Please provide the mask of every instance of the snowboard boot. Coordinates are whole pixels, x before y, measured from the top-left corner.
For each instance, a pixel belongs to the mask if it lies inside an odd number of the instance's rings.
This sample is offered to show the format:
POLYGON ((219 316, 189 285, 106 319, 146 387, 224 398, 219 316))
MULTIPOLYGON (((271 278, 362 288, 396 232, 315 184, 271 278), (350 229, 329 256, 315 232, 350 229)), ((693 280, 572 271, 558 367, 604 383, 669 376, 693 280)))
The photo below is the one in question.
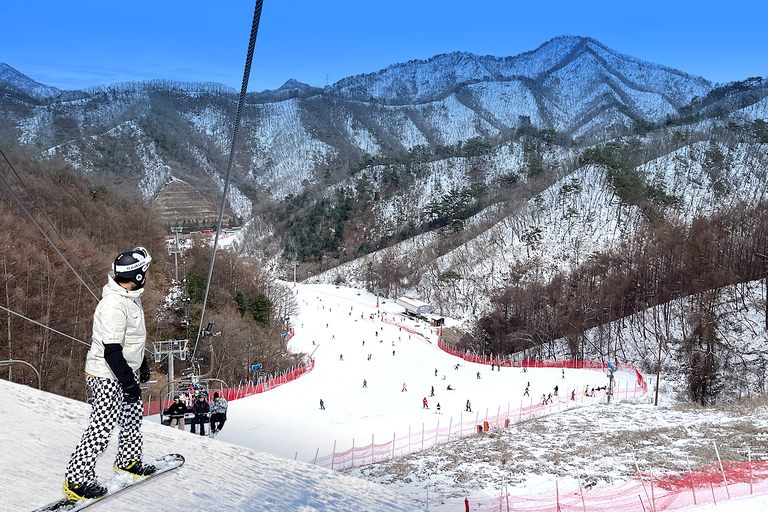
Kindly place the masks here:
POLYGON ((134 461, 123 467, 119 467, 118 465, 114 465, 115 471, 119 474, 129 474, 133 476, 133 478, 139 478, 148 476, 154 473, 156 469, 153 465, 144 463, 140 461, 134 461))
POLYGON ((77 485, 73 484, 66 479, 63 485, 66 498, 73 500, 83 501, 102 497, 108 493, 107 488, 98 484, 95 480, 89 483, 77 485))

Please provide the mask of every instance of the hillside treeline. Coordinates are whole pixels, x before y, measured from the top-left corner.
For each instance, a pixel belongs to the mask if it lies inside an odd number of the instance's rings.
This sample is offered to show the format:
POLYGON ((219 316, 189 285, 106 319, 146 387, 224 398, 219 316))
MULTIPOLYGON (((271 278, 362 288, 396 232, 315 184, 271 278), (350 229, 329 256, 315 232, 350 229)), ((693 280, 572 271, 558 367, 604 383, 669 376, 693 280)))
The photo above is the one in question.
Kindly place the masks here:
POLYGON ((263 269, 254 262, 230 251, 218 249, 213 270, 203 326, 213 323, 210 335, 204 334, 195 347, 211 258, 211 248, 206 244, 195 244, 185 253, 183 269, 185 285, 182 292, 165 312, 166 334, 173 339, 189 339, 199 372, 224 381, 231 386, 241 384, 256 377, 250 370, 251 364, 261 364, 261 376, 279 373, 301 363, 302 355, 288 354, 283 336, 287 332, 289 319, 299 311, 292 289, 278 283, 263 269))
MULTIPOLYGON (((509 284, 493 297, 493 310, 478 322, 476 331, 462 340, 463 348, 494 354, 524 353, 559 338, 567 339, 571 359, 583 359, 585 350, 584 334, 588 329, 618 320, 626 321, 634 314, 658 305, 668 309, 676 298, 695 296, 697 307, 684 322, 690 329, 687 339, 681 341, 688 346, 688 352, 705 354, 700 358, 688 361, 689 381, 707 380, 717 372, 716 354, 718 349, 716 302, 718 288, 761 278, 765 274, 768 243, 768 202, 762 201, 755 207, 737 204, 714 213, 709 217, 695 218, 692 223, 672 222, 648 223, 612 253, 594 253, 591 258, 567 275, 556 275, 546 282, 529 279, 534 270, 523 266, 511 269, 509 284)), ((706 385, 700 385, 692 397, 697 400, 711 391, 706 385)), ((621 359, 621 355, 610 351, 610 344, 604 359, 621 359)))
MULTIPOLYGON (((187 277, 189 293, 172 295, 173 260, 166 252, 163 232, 152 211, 141 205, 133 191, 126 192, 118 185, 94 183, 62 162, 36 160, 18 152, 5 152, 24 184, 18 180, 4 159, 0 159, 0 172, 13 191, 0 184, 0 307, 0 360, 20 359, 39 370, 44 390, 81 400, 85 398, 84 366, 91 335, 93 314, 115 255, 139 245, 147 247, 154 259, 143 300, 148 336, 148 359, 159 388, 165 382, 166 362, 154 363, 151 351, 153 341, 169 339, 195 339, 211 254, 210 247, 194 246, 179 274, 187 277), (22 209, 26 208, 71 265, 71 270, 22 209), (177 297, 169 305, 168 296, 177 297)), ((234 384, 249 377, 246 365, 249 361, 261 363, 266 373, 277 372, 296 364, 296 357, 287 356, 281 334, 286 331, 282 320, 294 313, 292 293, 228 251, 218 251, 205 323, 214 321, 216 337, 203 338, 197 352, 201 371, 234 384)), ((22 363, 0 367, 4 379, 37 386, 36 372, 22 363)), ((190 363, 177 361, 177 378, 190 363)))
MULTIPOLYGON (((26 186, 18 181, 4 159, 0 159, 0 172, 21 202, 67 259, 77 274, 71 270, 31 221, 5 186, 0 186, 0 303, 6 308, 57 331, 44 328, 5 310, 0 310, 0 359, 22 359, 40 371, 43 389, 63 395, 80 399, 85 397, 84 372, 85 354, 90 344, 92 316, 113 261, 118 253, 140 245, 148 248, 155 261, 144 301, 148 329, 155 330, 152 308, 159 303, 164 263, 163 234, 154 221, 152 213, 136 202, 134 193, 126 193, 118 187, 92 183, 63 163, 50 161, 44 163, 27 157, 20 153, 5 153, 26 186), (82 342, 75 341, 59 333, 65 334, 82 342)), ((4 378, 37 386, 37 376, 25 365, 15 364, 2 369, 4 378)))

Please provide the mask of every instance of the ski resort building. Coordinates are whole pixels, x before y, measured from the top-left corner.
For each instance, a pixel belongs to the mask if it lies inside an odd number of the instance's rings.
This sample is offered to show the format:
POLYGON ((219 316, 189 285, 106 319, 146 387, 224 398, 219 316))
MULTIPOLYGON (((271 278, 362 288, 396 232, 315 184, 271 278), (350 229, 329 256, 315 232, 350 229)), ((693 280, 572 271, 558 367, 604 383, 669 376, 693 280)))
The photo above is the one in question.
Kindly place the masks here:
POLYGON ((396 298, 396 304, 404 308, 405 310, 405 315, 421 319, 433 325, 438 326, 444 324, 444 318, 430 314, 431 309, 430 305, 417 299, 406 296, 396 298))

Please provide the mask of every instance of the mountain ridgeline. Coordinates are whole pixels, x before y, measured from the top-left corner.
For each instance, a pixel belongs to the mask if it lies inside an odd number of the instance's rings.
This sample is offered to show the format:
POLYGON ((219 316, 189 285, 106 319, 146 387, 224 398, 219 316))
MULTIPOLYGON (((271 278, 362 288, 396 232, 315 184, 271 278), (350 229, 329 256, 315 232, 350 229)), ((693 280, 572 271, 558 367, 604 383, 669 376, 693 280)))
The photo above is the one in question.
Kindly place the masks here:
MULTIPOLYGON (((718 359, 690 357, 685 364, 693 399, 706 403, 723 395, 713 383, 737 362, 740 353, 709 328, 722 304, 715 288, 760 278, 768 248, 766 205, 768 161, 768 82, 754 77, 717 87, 705 79, 618 53, 590 38, 567 36, 552 39, 533 51, 507 58, 457 52, 393 65, 377 72, 349 77, 322 88, 289 80, 277 90, 247 94, 226 211, 227 224, 248 223, 239 255, 265 257, 290 280, 295 259, 299 278, 357 286, 391 297, 407 292, 431 303, 436 312, 468 319, 466 332, 455 340, 466 349, 505 354, 542 350, 554 339, 566 339, 570 357, 620 358, 610 341, 607 351, 589 344, 583 333, 669 301, 698 296, 697 308, 684 308, 689 334, 668 342, 691 353, 718 353, 718 359)), ((115 187, 142 199, 160 225, 198 230, 213 223, 222 189, 237 101, 236 91, 218 84, 181 83, 162 80, 106 85, 82 91, 59 91, 42 85, 4 64, 0 68, 0 145, 67 174, 79 174, 101 196, 115 187)), ((652 360, 653 343, 620 356, 642 366, 652 360)), ((756 390, 757 378, 731 387, 733 392, 756 390)), ((749 372, 754 376, 768 358, 761 353, 749 372)))

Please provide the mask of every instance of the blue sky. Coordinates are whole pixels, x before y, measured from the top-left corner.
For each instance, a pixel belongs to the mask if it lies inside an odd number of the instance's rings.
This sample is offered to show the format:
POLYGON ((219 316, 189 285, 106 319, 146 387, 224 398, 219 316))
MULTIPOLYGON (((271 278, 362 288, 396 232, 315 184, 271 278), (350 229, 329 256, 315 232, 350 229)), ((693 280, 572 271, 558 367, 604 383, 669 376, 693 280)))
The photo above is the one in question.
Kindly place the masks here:
MULTIPOLYGON (((474 1, 392 0, 381 2, 334 0, 265 0, 248 90, 276 89, 290 77, 319 87, 354 74, 374 72, 388 65, 459 50, 482 55, 509 56, 532 50, 553 37, 560 35, 590 36, 616 51, 723 83, 753 76, 768 76, 768 38, 764 37, 768 2, 763 1, 601 0, 474 1)), ((186 1, 170 0, 94 1, 0 0, 3 27, 0 31, 0 60, 42 83, 68 89, 155 78, 197 82, 214 81, 240 89, 255 0, 186 1)))

